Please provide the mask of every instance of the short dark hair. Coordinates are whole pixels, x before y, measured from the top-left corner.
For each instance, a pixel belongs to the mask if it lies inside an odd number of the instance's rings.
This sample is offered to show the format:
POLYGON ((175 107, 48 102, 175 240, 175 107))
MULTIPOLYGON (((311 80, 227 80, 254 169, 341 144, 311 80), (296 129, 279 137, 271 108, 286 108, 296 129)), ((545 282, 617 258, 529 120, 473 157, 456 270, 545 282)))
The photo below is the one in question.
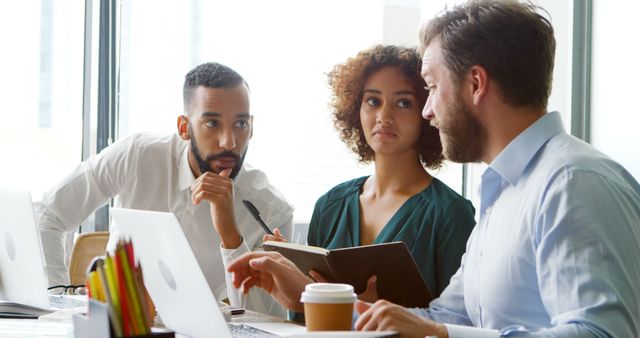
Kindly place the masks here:
MULTIPOLYGON (((427 99, 427 94, 424 81, 420 75, 421 60, 415 48, 408 48, 397 46, 388 46, 378 45, 370 49, 359 52, 355 57, 349 59, 344 63, 336 65, 328 75, 328 81, 332 91, 330 106, 332 110, 334 125, 338 132, 342 141, 357 155, 360 162, 367 163, 374 160, 374 151, 366 141, 360 118, 360 113, 364 92, 364 85, 368 77, 380 69, 390 66, 396 68, 409 80, 418 96, 417 98, 419 107, 423 107, 427 99)), ((439 168, 443 160, 442 147, 437 128, 431 127, 428 121, 421 119, 422 130, 416 145, 422 164, 426 167, 433 169, 439 168)))
POLYGON ((503 0, 479 0, 459 5, 447 10, 427 23, 420 31, 421 55, 432 41, 436 40, 440 42, 443 56, 449 70, 459 79, 474 65, 479 65, 485 68, 492 79, 496 81, 507 103, 517 107, 546 108, 551 89, 554 63, 555 45, 554 31, 548 19, 539 14, 537 10, 544 10, 534 4, 503 0))
POLYGON ((244 84, 248 86, 242 76, 232 69, 219 63, 209 62, 197 66, 186 74, 183 89, 183 97, 185 109, 190 102, 195 89, 200 86, 204 86, 210 88, 233 88, 241 84, 244 84))

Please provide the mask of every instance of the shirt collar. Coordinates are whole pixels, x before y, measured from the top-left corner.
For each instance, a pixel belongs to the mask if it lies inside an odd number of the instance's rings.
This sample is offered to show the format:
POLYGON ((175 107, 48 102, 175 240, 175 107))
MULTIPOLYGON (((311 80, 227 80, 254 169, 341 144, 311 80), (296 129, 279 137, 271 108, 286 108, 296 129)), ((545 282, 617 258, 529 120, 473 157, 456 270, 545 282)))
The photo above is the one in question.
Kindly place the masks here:
POLYGON ((515 138, 505 147, 489 166, 511 185, 515 185, 535 155, 546 142, 556 134, 565 132, 559 112, 551 112, 544 115, 515 138))
POLYGON ((191 186, 195 180, 195 177, 190 167, 189 162, 188 154, 190 150, 190 145, 183 148, 182 154, 180 156, 180 160, 178 169, 179 179, 179 190, 181 191, 191 187, 191 186))

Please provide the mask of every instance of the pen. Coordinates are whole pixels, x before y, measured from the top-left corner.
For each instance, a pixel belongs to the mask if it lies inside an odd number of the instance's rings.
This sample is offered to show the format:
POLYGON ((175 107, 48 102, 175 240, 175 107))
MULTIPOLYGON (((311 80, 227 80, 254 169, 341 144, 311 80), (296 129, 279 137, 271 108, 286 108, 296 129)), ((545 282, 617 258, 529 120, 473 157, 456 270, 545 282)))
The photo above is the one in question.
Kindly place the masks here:
POLYGON ((244 309, 231 309, 230 312, 231 315, 238 315, 246 313, 244 309))
POLYGON ((270 229, 265 223, 260 216, 260 214, 256 207, 249 201, 247 200, 242 200, 242 202, 254 218, 260 225, 266 233, 270 235, 274 235, 272 231, 270 229))

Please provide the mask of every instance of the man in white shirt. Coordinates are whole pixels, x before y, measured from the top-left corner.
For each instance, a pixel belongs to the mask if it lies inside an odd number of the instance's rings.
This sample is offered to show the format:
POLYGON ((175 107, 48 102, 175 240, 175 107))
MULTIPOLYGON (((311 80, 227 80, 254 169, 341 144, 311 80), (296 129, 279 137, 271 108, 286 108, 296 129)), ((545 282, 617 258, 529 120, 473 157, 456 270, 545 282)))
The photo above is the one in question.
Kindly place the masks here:
MULTIPOLYGON (((45 264, 50 285, 68 284, 69 280, 64 241, 67 233, 73 231, 98 208, 116 197, 116 207, 171 212, 177 216, 196 255, 212 290, 218 299, 229 297, 233 304, 241 302, 235 290, 226 288, 226 263, 260 245, 263 231, 240 202, 244 199, 253 202, 268 225, 291 233, 293 208, 275 188, 270 185, 264 173, 243 163, 253 129, 248 86, 244 79, 232 69, 216 63, 205 63, 193 69, 186 75, 183 90, 185 115, 179 116, 177 122, 178 134, 162 137, 139 134, 120 140, 79 165, 70 175, 43 196, 42 201, 35 204, 35 212, 40 231, 45 257, 45 264)), ((266 304, 263 297, 250 295, 246 306, 255 310, 274 313, 271 300, 266 304)), ((114 247, 117 240, 117 225, 112 225, 108 248, 114 247)))

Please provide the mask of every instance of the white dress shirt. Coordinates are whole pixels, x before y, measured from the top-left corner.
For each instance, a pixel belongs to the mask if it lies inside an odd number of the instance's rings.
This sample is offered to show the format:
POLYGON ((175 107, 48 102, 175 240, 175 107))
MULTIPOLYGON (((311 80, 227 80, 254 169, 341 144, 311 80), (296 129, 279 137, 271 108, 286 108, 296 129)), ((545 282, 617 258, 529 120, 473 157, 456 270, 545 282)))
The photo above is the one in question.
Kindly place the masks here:
MULTIPOLYGON (((115 206, 125 208, 171 212, 176 215, 211 287, 218 300, 226 298, 237 299, 237 292, 229 283, 232 274, 226 273, 225 265, 237 257, 261 245, 264 232, 240 202, 244 199, 251 201, 260 212, 262 217, 269 226, 281 228, 286 237, 292 230, 293 208, 275 188, 270 185, 264 173, 245 164, 234 181, 234 207, 237 228, 243 237, 242 246, 232 250, 222 248, 220 238, 213 227, 208 200, 196 205, 191 202, 191 186, 195 179, 188 162, 189 142, 183 140, 177 135, 159 137, 146 134, 136 134, 121 140, 106 148, 99 154, 80 164, 75 171, 43 196, 42 200, 34 205, 36 221, 39 226, 45 259, 45 265, 50 285, 68 284, 69 279, 64 246, 65 233, 74 230, 97 209, 116 197, 115 206)), ((268 295, 254 287, 247 301, 247 307, 258 311, 278 314, 282 313, 268 295)), ((117 225, 112 224, 108 249, 114 247, 117 240, 117 225)))
POLYGON ((432 302, 428 310, 415 310, 423 315, 447 324, 449 337, 640 337, 640 329, 640 185, 624 168, 590 146, 564 132, 559 114, 554 112, 545 115, 514 139, 489 166, 482 177, 480 220, 469 239, 462 265, 440 297, 432 302))

